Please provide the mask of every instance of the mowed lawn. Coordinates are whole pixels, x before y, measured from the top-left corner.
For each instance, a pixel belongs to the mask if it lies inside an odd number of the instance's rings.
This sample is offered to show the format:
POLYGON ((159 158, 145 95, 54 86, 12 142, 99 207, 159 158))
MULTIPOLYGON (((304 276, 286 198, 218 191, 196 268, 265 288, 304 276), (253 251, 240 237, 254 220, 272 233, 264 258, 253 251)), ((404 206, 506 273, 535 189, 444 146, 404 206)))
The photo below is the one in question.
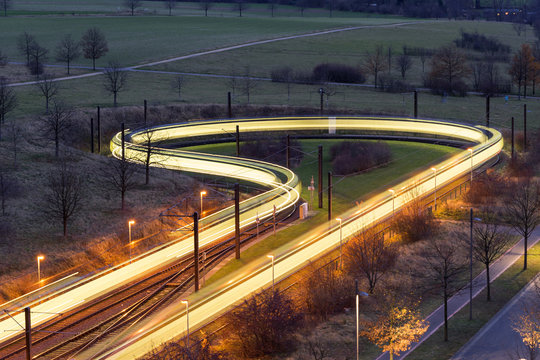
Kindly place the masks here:
MULTIPOLYGON (((34 17, 9 17, 0 19, 0 26, 2 33, 0 40, 0 48, 10 61, 21 61, 25 60, 17 49, 17 37, 25 32, 34 35, 39 44, 50 51, 48 63, 55 63, 54 49, 64 35, 71 34, 74 39, 80 39, 85 31, 92 26, 102 30, 108 42, 109 52, 97 61, 97 66, 105 66, 109 60, 115 60, 124 66, 159 60, 206 50, 219 48, 252 41, 294 34, 301 34, 321 30, 366 23, 378 24, 396 22, 394 19, 330 18, 262 18, 244 17, 240 18, 192 16, 96 16, 92 17, 58 16, 38 16, 34 17)), ((82 58, 74 61, 74 65, 92 65, 90 60, 82 58)))

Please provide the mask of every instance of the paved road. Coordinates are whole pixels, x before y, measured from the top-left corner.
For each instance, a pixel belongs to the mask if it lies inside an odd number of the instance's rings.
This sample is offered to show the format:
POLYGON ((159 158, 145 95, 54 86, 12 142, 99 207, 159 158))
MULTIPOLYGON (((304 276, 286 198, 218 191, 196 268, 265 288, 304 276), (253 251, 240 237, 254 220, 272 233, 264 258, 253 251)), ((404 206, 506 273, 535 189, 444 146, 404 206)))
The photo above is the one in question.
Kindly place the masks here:
MULTIPOLYGON (((219 53, 242 48, 270 43, 280 41, 324 35, 341 32, 355 30, 373 28, 382 28, 393 27, 416 24, 419 23, 426 23, 426 21, 412 21, 410 22, 406 22, 378 25, 367 25, 334 29, 302 34, 269 39, 250 42, 196 53, 167 59, 154 62, 146 63, 124 68, 124 70, 133 71, 143 67, 148 67, 192 58, 212 54, 219 53)), ((80 75, 68 76, 59 78, 55 78, 53 81, 62 81, 82 78, 96 76, 102 74, 102 71, 94 72, 80 75)), ((37 81, 29 81, 27 82, 14 83, 7 85, 11 87, 33 85, 37 83, 37 81)))
MULTIPOLYGON (((491 267, 490 275, 492 282, 502 274, 507 269, 519 259, 523 253, 523 239, 517 243, 496 261, 491 267)), ((394 356, 394 359, 403 359, 439 329, 444 324, 443 305, 441 305, 425 319, 429 322, 429 328, 419 342, 414 344, 408 351, 403 353, 399 356, 394 356)), ((453 296, 448 303, 448 317, 450 318, 469 303, 469 287, 453 296)), ((473 299, 485 288, 486 278, 485 270, 473 280, 473 299)), ((529 249, 540 240, 540 229, 536 229, 529 240, 529 249)), ((389 360, 389 354, 386 352, 376 358, 376 360, 389 360)), ((473 309, 476 303, 473 300, 473 309)), ((478 302, 476 306, 481 306, 478 302)))
POLYGON ((512 330, 512 324, 514 320, 523 313, 523 306, 527 304, 538 302, 537 286, 540 286, 540 276, 537 276, 525 287, 502 309, 463 347, 462 347, 451 360, 504 360, 524 358, 523 345, 520 338, 516 332, 512 330))

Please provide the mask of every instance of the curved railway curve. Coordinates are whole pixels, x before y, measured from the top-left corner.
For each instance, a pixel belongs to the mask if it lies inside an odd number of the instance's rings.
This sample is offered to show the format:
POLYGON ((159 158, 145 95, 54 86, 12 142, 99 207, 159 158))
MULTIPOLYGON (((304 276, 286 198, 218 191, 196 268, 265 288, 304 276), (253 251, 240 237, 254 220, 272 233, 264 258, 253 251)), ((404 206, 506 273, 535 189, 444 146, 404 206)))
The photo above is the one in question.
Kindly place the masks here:
MULTIPOLYGON (((226 134, 234 133, 238 125, 242 134, 258 132, 313 132, 321 136, 348 134, 372 137, 387 137, 423 141, 430 140, 470 144, 470 151, 465 150, 436 165, 437 173, 428 169, 395 186, 393 194, 385 190, 342 216, 343 239, 348 237, 362 227, 386 218, 409 201, 412 189, 419 195, 431 193, 436 185, 440 186, 466 174, 497 156, 502 148, 502 136, 497 130, 441 121, 383 117, 289 117, 281 118, 204 121, 155 127, 125 132, 125 156, 130 160, 142 162, 147 154, 145 138, 151 133, 153 143, 178 141, 205 142, 219 141, 226 134)), ((199 153, 163 147, 152 150, 153 162, 165 167, 192 173, 231 178, 264 187, 265 191, 240 203, 240 223, 243 227, 272 216, 275 207, 277 212, 290 211, 300 199, 301 184, 296 174, 284 167, 265 162, 226 156, 199 153)), ((118 288, 157 267, 169 263, 193 251, 193 238, 188 238, 156 250, 139 258, 134 262, 100 275, 88 278, 50 299, 33 304, 33 311, 39 314, 32 320, 35 325, 49 321, 52 317, 118 288)), ((190 328, 199 327, 210 321, 245 296, 271 284, 271 266, 268 259, 261 259, 218 283, 213 284, 190 296, 190 328)), ((186 330, 186 316, 184 306, 169 306, 127 333, 118 334, 115 344, 103 344, 80 353, 76 358, 132 358, 148 351, 154 346, 170 339, 186 330)), ((326 224, 275 251, 275 278, 283 277, 303 266, 307 261, 339 246, 339 235, 335 228, 326 224)), ((199 239, 201 247, 234 231, 234 208, 230 207, 202 218, 199 239)), ((17 333, 15 320, 22 324, 25 317, 19 313, 10 318, 0 318, 0 341, 4 341, 17 333)), ((115 157, 122 157, 122 137, 118 133, 111 142, 111 151, 115 157)))

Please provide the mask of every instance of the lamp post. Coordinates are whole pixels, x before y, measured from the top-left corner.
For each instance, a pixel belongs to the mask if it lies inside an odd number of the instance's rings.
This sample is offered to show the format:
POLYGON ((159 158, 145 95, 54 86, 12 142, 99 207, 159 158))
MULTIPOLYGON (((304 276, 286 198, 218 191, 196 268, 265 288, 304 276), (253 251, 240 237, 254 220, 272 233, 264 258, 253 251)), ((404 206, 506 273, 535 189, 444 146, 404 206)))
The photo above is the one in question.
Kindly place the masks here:
POLYGON ((186 315, 187 329, 186 346, 188 349, 189 350, 189 313, 189 304, 188 300, 181 300, 182 303, 186 305, 186 315))
POLYGON ((203 212, 203 196, 204 196, 208 193, 204 190, 200 192, 200 212, 202 218, 203 212))
POLYGON ((358 291, 358 281, 357 279, 355 280, 356 286, 356 359, 359 360, 359 296, 364 296, 366 297, 370 295, 366 293, 358 291))
POLYGON ((432 167, 431 170, 434 171, 434 180, 435 184, 434 197, 434 209, 436 212, 437 200, 437 169, 434 167, 432 167))
POLYGON ((130 220, 129 222, 128 220, 128 228, 129 246, 129 250, 130 262, 131 264, 132 254, 132 245, 131 228, 133 224, 134 226, 135 222, 134 220, 130 220))
POLYGON ((274 273, 274 264, 275 256, 273 255, 267 255, 267 257, 271 259, 272 267, 272 292, 274 292, 274 284, 275 280, 274 273))
POLYGON ((339 262, 340 270, 342 267, 342 218, 339 218, 339 217, 335 220, 339 222, 340 247, 340 258, 339 262))
POLYGON ((38 283, 41 283, 41 279, 40 266, 40 261, 45 259, 43 255, 38 255, 37 257, 37 261, 38 277, 38 283))
POLYGON ((472 190, 473 174, 473 149, 471 148, 469 148, 466 150, 470 152, 471 167, 470 170, 470 186, 472 190))
POLYGON ((392 194, 392 218, 394 217, 395 211, 395 206, 394 202, 395 198, 395 190, 391 189, 387 190, 392 194))

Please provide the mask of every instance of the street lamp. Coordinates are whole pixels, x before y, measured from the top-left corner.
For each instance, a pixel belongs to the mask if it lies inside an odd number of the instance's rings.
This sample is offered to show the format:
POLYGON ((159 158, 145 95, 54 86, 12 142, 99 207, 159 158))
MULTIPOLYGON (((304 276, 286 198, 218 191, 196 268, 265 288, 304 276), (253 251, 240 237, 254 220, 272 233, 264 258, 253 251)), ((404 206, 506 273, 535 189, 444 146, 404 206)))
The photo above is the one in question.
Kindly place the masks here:
POLYGON ((434 171, 435 191, 434 189, 434 209, 436 212, 437 198, 437 169, 434 167, 432 167, 431 170, 434 171))
POLYGON ((274 264, 275 256, 273 255, 267 255, 267 257, 271 259, 272 263, 272 292, 274 292, 274 284, 275 280, 274 275, 274 264))
POLYGON ((40 261, 45 259, 43 255, 38 255, 37 257, 37 261, 38 277, 38 283, 42 282, 41 281, 40 265, 40 261))
POLYGON ((200 192, 200 210, 201 216, 202 218, 203 210, 203 196, 204 196, 208 193, 204 190, 200 192))
POLYGON ((135 221, 134 220, 130 220, 129 222, 128 220, 128 230, 129 244, 129 248, 130 262, 131 264, 132 254, 132 243, 131 228, 135 223, 135 221))
POLYGON ((359 360, 359 296, 364 296, 366 297, 370 295, 366 293, 358 291, 358 281, 356 278, 355 282, 356 286, 356 359, 359 360))
POLYGON ((473 174, 473 149, 471 148, 469 148, 466 150, 470 152, 471 167, 470 170, 470 186, 472 190, 473 174))
POLYGON ((392 217, 394 217, 395 211, 395 202, 394 204, 395 196, 395 190, 391 189, 387 190, 392 194, 392 217))
POLYGON ((336 222, 337 220, 339 223, 340 241, 340 259, 339 264, 340 262, 340 268, 342 268, 342 218, 338 218, 340 217, 336 218, 336 222))
POLYGON ((182 303, 186 305, 186 313, 187 329, 186 346, 189 351, 189 304, 188 300, 181 300, 182 303))

